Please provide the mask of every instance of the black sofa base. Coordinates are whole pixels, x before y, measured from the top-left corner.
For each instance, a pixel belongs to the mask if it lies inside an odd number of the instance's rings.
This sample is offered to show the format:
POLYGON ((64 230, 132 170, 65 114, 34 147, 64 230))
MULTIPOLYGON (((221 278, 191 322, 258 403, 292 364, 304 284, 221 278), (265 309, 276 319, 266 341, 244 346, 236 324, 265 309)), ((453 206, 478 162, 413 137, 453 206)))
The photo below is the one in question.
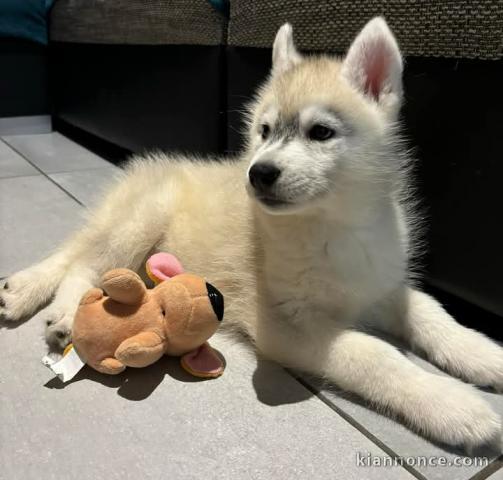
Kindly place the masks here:
POLYGON ((54 117, 132 152, 139 152, 154 148, 207 154, 223 152, 226 142, 225 122, 226 118, 222 96, 225 89, 225 81, 223 75, 223 47, 199 46, 170 46, 102 45, 62 43, 54 42, 50 47, 52 91, 54 95, 54 117))
POLYGON ((47 47, 28 41, 2 38, 0 42, 0 63, 1 67, 0 84, 0 117, 11 117, 48 115, 50 111, 49 86, 48 79, 48 51, 47 47))

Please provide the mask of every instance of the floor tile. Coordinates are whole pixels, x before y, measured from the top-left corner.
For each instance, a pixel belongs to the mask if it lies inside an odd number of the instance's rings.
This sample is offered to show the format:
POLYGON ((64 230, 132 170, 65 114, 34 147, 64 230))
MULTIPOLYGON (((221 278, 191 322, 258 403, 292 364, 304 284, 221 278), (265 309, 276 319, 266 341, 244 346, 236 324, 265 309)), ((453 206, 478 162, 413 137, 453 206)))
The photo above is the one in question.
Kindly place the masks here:
POLYGON ((223 376, 215 380, 203 381, 192 378, 179 367, 177 359, 164 358, 154 365, 144 369, 128 369, 116 377, 99 374, 85 367, 71 383, 63 385, 39 361, 45 350, 41 336, 41 319, 37 317, 15 329, 0 331, 0 360, 2 364, 0 407, 2 414, 0 462, 4 479, 66 478, 83 480, 101 478, 115 479, 144 478, 203 479, 344 479, 414 479, 403 467, 379 468, 358 467, 356 453, 384 456, 382 451, 318 399, 313 396, 279 366, 262 360, 260 382, 255 377, 258 361, 244 346, 215 338, 211 342, 226 357, 227 367, 223 376))
POLYGON ((488 477, 486 478, 489 480, 503 480, 503 468, 500 468, 494 473, 488 477))
MULTIPOLYGON (((458 466, 454 463, 465 460, 464 451, 450 450, 446 447, 434 444, 414 433, 401 424, 377 413, 367 405, 355 398, 351 398, 339 391, 335 387, 324 384, 319 380, 304 376, 303 380, 319 391, 323 397, 350 417, 399 456, 408 457, 445 457, 449 464, 445 466, 434 466, 416 465, 415 469, 430 480, 448 479, 453 480, 468 480, 475 474, 487 466, 486 463, 458 466)), ((503 396, 495 393, 480 391, 480 394, 486 398, 500 414, 503 414, 503 396)), ((408 357, 423 368, 438 374, 446 375, 424 360, 411 353, 407 353, 408 357)), ((488 455, 490 464, 495 458, 494 452, 483 451, 480 455, 488 455)), ((472 462, 471 458, 466 457, 466 462, 472 462)))
POLYGON ((13 150, 5 143, 0 138, 0 178, 21 176, 34 175, 39 175, 40 172, 22 157, 13 150))
POLYGON ((52 131, 51 118, 49 115, 40 115, 36 116, 28 116, 6 117, 0 118, 0 136, 7 135, 41 134, 45 133, 49 133, 52 131))
POLYGON ((111 164, 57 132, 48 134, 26 135, 7 136, 3 137, 6 142, 35 164, 38 168, 47 173, 63 172, 70 171, 105 167, 111 164))
POLYGON ((0 179, 0 276, 6 276, 39 260, 60 244, 67 235, 82 221, 80 213, 84 209, 49 180, 42 176, 31 176, 0 179))
POLYGON ((52 179, 86 206, 91 206, 100 198, 106 186, 111 183, 120 171, 120 169, 112 165, 107 167, 95 169, 51 174, 49 175, 52 179))

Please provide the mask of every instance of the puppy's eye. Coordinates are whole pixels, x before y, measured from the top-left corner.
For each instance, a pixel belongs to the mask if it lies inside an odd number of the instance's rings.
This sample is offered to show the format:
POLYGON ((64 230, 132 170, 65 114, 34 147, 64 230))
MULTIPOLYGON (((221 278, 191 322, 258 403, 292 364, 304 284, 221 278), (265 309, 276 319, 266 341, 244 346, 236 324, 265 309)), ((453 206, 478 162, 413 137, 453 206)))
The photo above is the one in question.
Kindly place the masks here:
POLYGON ((331 138, 335 135, 335 131, 330 128, 320 124, 315 124, 310 128, 308 132, 308 136, 310 140, 319 141, 325 141, 331 138))
POLYGON ((270 132, 270 128, 269 125, 265 124, 264 124, 260 126, 260 131, 262 139, 265 140, 269 137, 270 132))

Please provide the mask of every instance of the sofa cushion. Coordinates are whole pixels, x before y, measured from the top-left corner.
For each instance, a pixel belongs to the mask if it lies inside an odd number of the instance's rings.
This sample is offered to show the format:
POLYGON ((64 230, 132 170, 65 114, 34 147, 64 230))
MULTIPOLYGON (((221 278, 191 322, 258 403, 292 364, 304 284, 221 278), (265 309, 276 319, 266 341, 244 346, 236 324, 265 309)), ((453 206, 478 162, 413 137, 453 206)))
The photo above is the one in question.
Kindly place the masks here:
POLYGON ((217 45, 223 43, 226 31, 226 17, 206 1, 198 0, 58 0, 52 9, 51 16, 50 39, 53 41, 106 44, 184 44, 217 45))
POLYGON ((499 0, 455 0, 428 2, 417 0, 318 0, 314 1, 294 0, 231 0, 229 32, 229 44, 237 46, 270 47, 279 26, 288 21, 293 24, 296 43, 300 49, 345 52, 354 36, 371 17, 383 15, 398 38, 401 48, 405 55, 420 56, 496 59, 501 57, 503 46, 503 3, 499 0))
POLYGON ((53 0, 4 0, 0 2, 0 37, 17 38, 28 40, 43 44, 47 44, 47 16, 53 0))

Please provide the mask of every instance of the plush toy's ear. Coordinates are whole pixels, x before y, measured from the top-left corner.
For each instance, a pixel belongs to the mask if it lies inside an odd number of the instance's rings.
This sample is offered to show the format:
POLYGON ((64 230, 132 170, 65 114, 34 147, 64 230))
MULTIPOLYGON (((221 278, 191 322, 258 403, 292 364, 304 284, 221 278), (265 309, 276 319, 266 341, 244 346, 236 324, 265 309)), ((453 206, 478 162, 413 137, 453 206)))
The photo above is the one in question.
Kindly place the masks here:
POLYGON ((206 378, 214 378, 222 375, 225 367, 224 363, 221 357, 212 348, 207 342, 195 350, 186 354, 181 357, 181 366, 189 373, 197 377, 206 378))
POLYGON ((146 286, 139 276, 134 272, 128 269, 115 269, 107 272, 102 278, 102 286, 110 298, 120 303, 131 305, 141 304, 143 301, 147 292, 146 286))
POLYGON ((157 284, 174 276, 183 273, 184 269, 178 259, 173 255, 161 252, 151 256, 146 263, 146 270, 149 277, 155 284, 157 284))

